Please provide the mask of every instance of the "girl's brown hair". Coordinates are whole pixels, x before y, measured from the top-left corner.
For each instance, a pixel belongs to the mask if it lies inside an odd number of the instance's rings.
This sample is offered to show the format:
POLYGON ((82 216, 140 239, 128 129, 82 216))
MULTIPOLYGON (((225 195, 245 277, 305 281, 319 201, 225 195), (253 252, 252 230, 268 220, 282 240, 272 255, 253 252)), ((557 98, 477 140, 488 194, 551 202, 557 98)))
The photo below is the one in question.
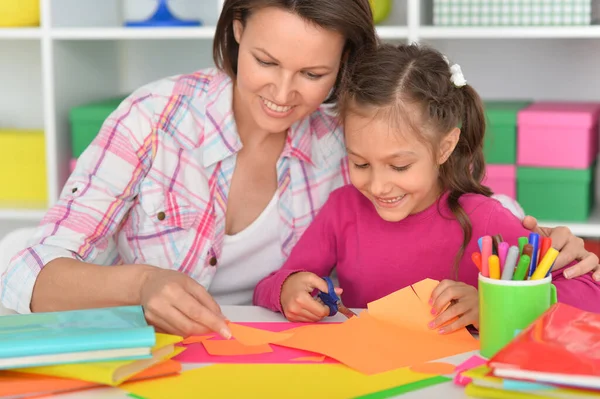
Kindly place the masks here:
POLYGON ((237 72, 239 46, 235 39, 233 29, 233 21, 238 20, 245 24, 252 12, 265 7, 277 7, 297 15, 304 19, 325 29, 336 31, 345 37, 344 59, 328 102, 334 102, 338 99, 340 83, 348 67, 353 65, 359 52, 374 47, 377 43, 377 39, 369 0, 226 0, 216 27, 215 38, 213 46, 213 58, 216 66, 225 72, 234 80, 237 72))
POLYGON ((444 191, 449 191, 448 205, 463 229, 463 242, 454 262, 454 271, 457 276, 457 267, 472 236, 472 227, 468 216, 459 203, 459 198, 465 193, 474 193, 490 196, 492 191, 481 183, 485 172, 483 141, 485 129, 485 120, 482 101, 474 89, 468 85, 457 87, 451 80, 450 66, 442 54, 433 49, 416 44, 396 46, 385 44, 364 54, 345 79, 338 107, 342 117, 351 112, 358 112, 362 109, 376 109, 389 115, 407 121, 420 138, 430 145, 434 155, 439 153, 438 146, 444 136, 456 127, 460 127, 460 138, 454 150, 446 162, 439 166, 439 183, 444 191), (419 116, 408 114, 408 103, 420 109, 419 116))

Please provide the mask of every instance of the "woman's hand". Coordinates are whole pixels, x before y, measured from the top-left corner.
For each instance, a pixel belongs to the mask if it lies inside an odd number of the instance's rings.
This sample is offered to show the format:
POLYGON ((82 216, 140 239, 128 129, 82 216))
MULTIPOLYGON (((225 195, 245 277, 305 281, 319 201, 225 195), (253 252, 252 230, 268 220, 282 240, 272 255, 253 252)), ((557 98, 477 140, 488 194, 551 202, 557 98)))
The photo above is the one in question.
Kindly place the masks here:
POLYGON ((227 339, 231 338, 231 333, 218 305, 204 287, 188 276, 180 272, 152 267, 146 271, 141 282, 140 299, 147 321, 160 331, 185 337, 203 334, 210 332, 216 332, 227 339))
MULTIPOLYGON (((308 272, 299 272, 291 275, 286 279, 282 287, 281 294, 281 303, 284 315, 289 321, 298 322, 316 322, 329 315, 329 308, 311 296, 311 293, 316 289, 323 292, 328 292, 328 286, 325 280, 315 274, 308 272)), ((342 291, 340 288, 335 288, 336 293, 340 295, 342 291)))
POLYGON ((450 333, 467 326, 471 324, 478 328, 479 324, 479 300, 477 288, 463 283, 450 280, 442 280, 433 291, 430 300, 432 307, 432 314, 436 315, 435 319, 428 325, 432 329, 440 328, 439 332, 443 334, 450 333))
POLYGON ((592 272, 594 281, 600 281, 600 270, 599 259, 597 255, 586 250, 582 239, 573 235, 569 228, 561 226, 554 228, 542 227, 538 226, 537 221, 533 216, 527 216, 523 219, 522 224, 526 229, 539 234, 544 237, 550 237, 552 240, 552 246, 560 252, 554 264, 553 269, 554 270, 563 268, 575 260, 579 262, 564 270, 563 274, 566 279, 573 278, 592 272))

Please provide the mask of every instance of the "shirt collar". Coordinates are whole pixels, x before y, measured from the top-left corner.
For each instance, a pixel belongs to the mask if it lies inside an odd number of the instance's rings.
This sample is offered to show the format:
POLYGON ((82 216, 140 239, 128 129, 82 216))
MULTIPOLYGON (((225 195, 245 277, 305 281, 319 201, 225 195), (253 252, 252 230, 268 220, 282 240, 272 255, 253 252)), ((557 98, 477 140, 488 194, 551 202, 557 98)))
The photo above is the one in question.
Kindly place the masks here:
MULTIPOLYGON (((204 126, 203 161, 204 167, 208 167, 227 158, 241 150, 242 144, 238 133, 232 108, 233 92, 233 82, 224 72, 217 72, 208 86, 204 126)), ((335 129, 335 124, 330 116, 329 118, 323 110, 319 110, 295 123, 290 127, 283 151, 282 156, 296 158, 301 161, 310 163, 314 166, 318 166, 323 158, 323 154, 313 148, 313 142, 335 129)))

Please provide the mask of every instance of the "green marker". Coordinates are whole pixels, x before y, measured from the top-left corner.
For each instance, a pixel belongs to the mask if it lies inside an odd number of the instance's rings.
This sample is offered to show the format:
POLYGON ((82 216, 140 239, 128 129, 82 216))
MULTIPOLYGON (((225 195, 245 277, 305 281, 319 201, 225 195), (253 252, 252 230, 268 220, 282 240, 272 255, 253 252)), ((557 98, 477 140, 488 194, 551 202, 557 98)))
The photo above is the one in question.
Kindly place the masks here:
POLYGON ((519 251, 519 255, 520 257, 523 253, 523 249, 526 244, 528 244, 528 238, 526 237, 519 237, 518 240, 519 251))
POLYGON ((520 281, 524 280, 528 270, 531 259, 529 255, 522 255, 519 260, 519 262, 516 270, 513 276, 512 280, 519 281, 520 281))

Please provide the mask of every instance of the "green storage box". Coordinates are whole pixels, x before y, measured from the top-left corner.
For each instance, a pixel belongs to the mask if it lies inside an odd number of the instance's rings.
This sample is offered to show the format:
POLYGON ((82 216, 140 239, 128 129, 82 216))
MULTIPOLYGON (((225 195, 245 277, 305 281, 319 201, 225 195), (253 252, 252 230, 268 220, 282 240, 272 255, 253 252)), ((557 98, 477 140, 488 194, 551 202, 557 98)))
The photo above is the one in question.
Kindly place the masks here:
POLYGON ((577 222, 588 221, 594 201, 594 166, 588 169, 564 169, 521 167, 517 167, 517 200, 527 214, 535 217, 539 220, 577 222))
POLYGON ((102 125, 111 113, 115 110, 125 97, 118 97, 75 107, 70 110, 71 135, 72 155, 73 158, 78 158, 81 154, 89 145, 97 135, 102 125))
POLYGON ((519 111, 529 105, 531 101, 486 101, 484 104, 487 128, 484 140, 484 154, 486 163, 491 164, 516 164, 517 129, 517 115, 519 111))

